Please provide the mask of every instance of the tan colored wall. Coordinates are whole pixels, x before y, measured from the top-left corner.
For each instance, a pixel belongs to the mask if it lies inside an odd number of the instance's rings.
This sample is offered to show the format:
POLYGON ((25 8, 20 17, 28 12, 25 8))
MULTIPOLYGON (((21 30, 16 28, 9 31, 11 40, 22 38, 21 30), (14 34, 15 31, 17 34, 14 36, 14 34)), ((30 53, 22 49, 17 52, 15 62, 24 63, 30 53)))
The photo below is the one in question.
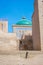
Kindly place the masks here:
POLYGON ((0 54, 2 52, 6 52, 4 51, 8 52, 18 50, 18 42, 16 36, 16 34, 12 33, 0 33, 1 34, 0 39, 0 54))
POLYGON ((3 29, 4 27, 3 31, 5 32, 8 32, 8 21, 5 21, 4 24, 3 29))
POLYGON ((0 31, 2 31, 2 23, 0 21, 0 31))
POLYGON ((41 45, 41 49, 43 52, 43 0, 38 0, 38 4, 39 14, 39 19, 40 29, 40 33, 41 45))
POLYGON ((41 49, 40 36, 39 23, 39 16, 38 12, 39 14, 38 9, 38 0, 35 0, 34 9, 34 13, 32 19, 33 17, 33 21, 32 24, 33 22, 32 31, 33 42, 33 46, 34 50, 40 50, 41 49))

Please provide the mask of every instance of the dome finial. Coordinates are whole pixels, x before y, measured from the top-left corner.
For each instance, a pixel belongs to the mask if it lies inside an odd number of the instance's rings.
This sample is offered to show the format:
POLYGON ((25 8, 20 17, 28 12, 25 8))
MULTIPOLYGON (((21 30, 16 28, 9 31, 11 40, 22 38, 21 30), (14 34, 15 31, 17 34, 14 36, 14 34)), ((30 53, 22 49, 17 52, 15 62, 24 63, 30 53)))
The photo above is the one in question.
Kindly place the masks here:
POLYGON ((23 16, 22 19, 26 19, 27 18, 23 16))

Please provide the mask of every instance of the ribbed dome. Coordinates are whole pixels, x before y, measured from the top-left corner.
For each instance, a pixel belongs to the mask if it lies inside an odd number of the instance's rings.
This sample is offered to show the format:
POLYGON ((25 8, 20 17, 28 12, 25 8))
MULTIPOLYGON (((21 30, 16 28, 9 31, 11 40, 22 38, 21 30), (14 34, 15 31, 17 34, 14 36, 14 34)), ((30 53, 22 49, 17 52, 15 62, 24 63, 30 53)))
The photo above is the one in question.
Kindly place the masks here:
POLYGON ((32 22, 27 20, 28 19, 22 18, 21 20, 16 23, 16 25, 27 25, 32 26, 32 22))

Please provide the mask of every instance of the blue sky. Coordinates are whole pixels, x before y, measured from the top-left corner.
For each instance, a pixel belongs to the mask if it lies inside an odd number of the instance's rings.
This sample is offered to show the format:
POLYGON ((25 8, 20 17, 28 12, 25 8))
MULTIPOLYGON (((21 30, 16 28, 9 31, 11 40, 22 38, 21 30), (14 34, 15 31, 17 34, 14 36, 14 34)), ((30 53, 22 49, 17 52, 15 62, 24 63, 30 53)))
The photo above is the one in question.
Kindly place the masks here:
POLYGON ((12 32, 12 24, 16 24, 16 22, 22 18, 24 16, 29 20, 31 21, 32 20, 32 16, 34 9, 34 0, 0 0, 0 18, 8 19, 8 28, 9 32, 12 32))

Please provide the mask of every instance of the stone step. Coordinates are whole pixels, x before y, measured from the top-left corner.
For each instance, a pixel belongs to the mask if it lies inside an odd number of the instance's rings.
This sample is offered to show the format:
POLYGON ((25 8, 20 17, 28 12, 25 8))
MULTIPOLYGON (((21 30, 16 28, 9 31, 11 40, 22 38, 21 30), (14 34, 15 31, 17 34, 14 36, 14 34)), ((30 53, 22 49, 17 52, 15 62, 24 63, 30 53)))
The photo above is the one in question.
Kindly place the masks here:
POLYGON ((30 58, 31 58, 39 54, 42 54, 43 52, 39 51, 12 51, 8 52, 4 51, 0 51, 0 55, 12 55, 17 56, 23 58, 25 58, 26 56, 26 52, 28 52, 28 56, 27 57, 30 58))

